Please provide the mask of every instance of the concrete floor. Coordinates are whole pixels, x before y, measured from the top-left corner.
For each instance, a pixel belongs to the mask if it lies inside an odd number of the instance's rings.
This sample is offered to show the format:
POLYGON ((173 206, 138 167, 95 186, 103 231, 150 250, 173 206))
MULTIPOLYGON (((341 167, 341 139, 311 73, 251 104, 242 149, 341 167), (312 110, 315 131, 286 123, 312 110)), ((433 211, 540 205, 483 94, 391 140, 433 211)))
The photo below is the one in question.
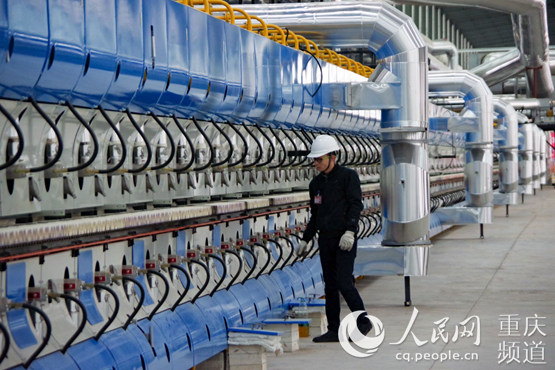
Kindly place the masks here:
MULTIPOLYGON (((485 239, 479 239, 479 225, 456 226, 435 237, 430 252, 428 276, 411 279, 412 307, 404 307, 403 278, 394 276, 382 277, 366 277, 356 283, 369 314, 378 317, 384 325, 385 339, 373 355, 365 358, 356 358, 346 353, 339 343, 315 344, 308 338, 301 338, 301 350, 280 355, 267 354, 268 369, 497 369, 555 369, 555 188, 545 185, 535 196, 526 196, 525 203, 510 207, 510 216, 505 218, 505 206, 495 207, 493 223, 484 227, 485 239), (466 326, 467 331, 476 335, 453 339, 456 328, 465 329, 459 323, 476 315, 480 321, 480 345, 474 345, 477 335, 477 326, 472 330, 470 326, 476 316, 466 326), (429 341, 420 347, 410 334, 401 342, 415 308, 419 311, 411 331, 419 341, 429 341), (432 339, 443 327, 446 341, 440 335, 434 344, 432 339), (442 362, 436 359, 441 356, 452 356, 442 362), (453 360, 458 355, 463 359, 453 360), (468 360, 469 356, 478 359, 468 360)), ((348 309, 343 302, 342 315, 348 314, 348 309)), ((377 335, 374 330, 368 335, 377 335)))

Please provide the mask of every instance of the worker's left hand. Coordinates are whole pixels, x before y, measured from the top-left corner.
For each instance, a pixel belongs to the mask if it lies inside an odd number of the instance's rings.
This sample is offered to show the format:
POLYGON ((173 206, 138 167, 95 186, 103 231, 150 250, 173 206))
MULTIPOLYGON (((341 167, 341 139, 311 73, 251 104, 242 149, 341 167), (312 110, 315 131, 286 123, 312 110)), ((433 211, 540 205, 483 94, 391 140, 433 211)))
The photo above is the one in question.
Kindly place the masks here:
POLYGON ((355 238, 354 236, 354 232, 350 231, 346 231, 342 236, 340 240, 339 245, 340 249, 344 251, 349 251, 352 249, 354 242, 355 238))

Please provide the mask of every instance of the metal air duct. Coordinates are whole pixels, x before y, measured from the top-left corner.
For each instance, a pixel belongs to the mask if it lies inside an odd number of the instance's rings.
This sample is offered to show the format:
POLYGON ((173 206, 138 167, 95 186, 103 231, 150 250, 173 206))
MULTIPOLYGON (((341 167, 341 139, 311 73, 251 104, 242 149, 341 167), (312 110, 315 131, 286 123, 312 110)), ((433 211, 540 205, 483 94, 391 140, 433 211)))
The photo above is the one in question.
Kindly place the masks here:
POLYGON ((437 56, 437 55, 446 54, 448 57, 449 61, 448 65, 450 69, 459 69, 458 56, 458 51, 455 45, 451 42, 442 40, 436 41, 431 40, 428 44, 428 49, 430 54, 437 56))
POLYGON ((430 96, 454 96, 463 97, 465 101, 465 111, 474 113, 478 124, 475 129, 465 128, 466 136, 466 160, 465 171, 466 207, 452 207, 441 209, 435 212, 443 212, 442 223, 452 224, 467 223, 491 223, 493 191, 492 177, 493 155, 493 120, 492 95, 490 90, 483 79, 467 71, 431 71, 428 76, 430 96))
MULTIPOLYGON (((248 13, 258 16, 269 23, 287 28, 296 33, 308 36, 320 45, 332 48, 354 48, 367 47, 375 53, 380 62, 366 87, 373 87, 371 99, 380 95, 380 89, 396 86, 394 99, 385 99, 390 106, 372 107, 382 110, 380 135, 382 139, 381 203, 383 220, 383 245, 399 245, 428 244, 429 218, 429 183, 427 149, 427 60, 426 45, 411 18, 385 2, 335 2, 331 3, 314 3, 288 4, 287 9, 280 5, 240 5, 248 13)), ((347 109, 366 109, 358 100, 357 105, 347 109)), ((355 91, 358 98, 364 98, 365 92, 355 91)))
MULTIPOLYGON (((516 46, 520 52, 520 59, 526 70, 530 91, 533 97, 541 98, 550 96, 554 89, 550 71, 549 54, 549 43, 546 7, 545 0, 418 0, 414 1, 394 1, 398 3, 405 3, 425 5, 456 6, 471 6, 508 13, 512 13, 513 27, 516 46)), ((486 75, 500 73, 499 77, 514 72, 516 57, 516 52, 510 51, 505 58, 500 58, 499 64, 489 71, 473 70, 473 72, 487 80, 486 75)), ((500 82, 497 77, 495 81, 500 82)))
POLYGON ((496 98, 493 105, 494 111, 498 113, 498 126, 496 131, 500 132, 502 137, 498 142, 498 148, 500 155, 500 163, 499 168, 500 172, 499 193, 494 193, 494 204, 516 204, 518 196, 518 121, 516 112, 512 106, 507 102, 496 98))
MULTIPOLYGON (((533 167, 534 145, 534 124, 522 124, 519 128, 519 190, 521 194, 533 194, 533 167)), ((526 118, 526 120, 522 119, 526 122, 528 118, 519 116, 519 123, 522 118, 526 118)))

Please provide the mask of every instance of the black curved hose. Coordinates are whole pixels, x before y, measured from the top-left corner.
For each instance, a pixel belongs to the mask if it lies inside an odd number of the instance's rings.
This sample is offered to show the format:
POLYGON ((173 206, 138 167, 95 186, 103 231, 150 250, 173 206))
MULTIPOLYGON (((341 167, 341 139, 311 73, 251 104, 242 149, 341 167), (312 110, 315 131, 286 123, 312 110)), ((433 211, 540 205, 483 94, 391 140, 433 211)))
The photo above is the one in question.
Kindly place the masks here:
POLYGON ((365 153, 363 153, 363 149, 362 149, 360 144, 355 135, 351 135, 349 136, 354 144, 354 147, 358 148, 353 152, 355 153, 353 163, 356 165, 360 165, 364 162, 363 157, 365 160, 365 153))
POLYGON ((31 304, 23 303, 22 307, 34 312, 38 314, 42 317, 44 322, 46 325, 46 332, 42 342, 37 348, 31 355, 23 365, 24 368, 27 369, 33 361, 37 358, 41 351, 45 348, 48 343, 51 336, 52 326, 48 317, 45 312, 40 309, 33 306, 31 304))
MULTIPOLYGON (((310 147, 305 141, 303 137, 299 134, 298 130, 292 130, 292 131, 301 141, 307 150, 309 150, 309 146, 310 147)), ((304 164, 303 166, 303 163, 307 162, 308 157, 307 156, 303 156, 297 166, 307 167, 312 165, 312 163, 304 164)))
POLYGON ((294 256, 294 245, 292 241, 288 238, 284 236, 278 236, 281 238, 285 240, 286 240, 290 247, 290 253, 288 257, 287 257, 282 265, 282 267, 286 266, 291 258, 294 256))
POLYGON ((376 156, 376 157, 373 162, 373 164, 381 162, 380 161, 380 151, 379 146, 381 145, 376 138, 371 138, 371 142, 375 150, 376 156))
POLYGON ((197 120, 193 116, 192 120, 194 124, 206 141, 209 147, 210 154, 210 158, 205 165, 204 165, 200 167, 195 167, 194 170, 197 171, 202 171, 208 168, 212 163, 214 159, 214 150, 211 143, 210 139, 201 127, 197 120))
POLYGON ((236 128, 234 124, 230 124, 230 126, 237 134, 240 138, 242 140, 244 149, 242 154, 239 159, 235 162, 229 164, 229 167, 234 167, 238 165, 244 161, 248 153, 248 145, 246 139, 239 129, 236 128))
POLYGON ((228 143, 229 147, 229 149, 226 157, 221 161, 217 163, 212 164, 212 167, 217 167, 221 166, 230 160, 232 156, 234 150, 232 141, 222 128, 213 120, 211 120, 212 123, 216 128, 222 135, 228 143))
POLYGON ((100 338, 116 318, 119 311, 120 303, 119 305, 119 300, 116 293, 110 288, 101 284, 93 284, 96 289, 104 290, 108 292, 114 299, 115 304, 113 312, 111 316, 107 321, 104 326, 100 329, 94 337, 97 342, 100 338))
MULTIPOLYGON (((298 150, 295 142, 289 135, 286 130, 282 128, 281 130, 290 142, 292 143, 294 152, 298 152, 298 150)), ((291 160, 284 166, 288 167, 293 166, 295 161, 297 160, 297 155, 292 155, 290 156, 291 160)))
POLYGON ((266 252, 267 258, 267 260, 263 267, 261 268, 259 272, 255 278, 258 278, 262 274, 269 264, 271 259, 271 254, 269 250, 264 244, 257 242, 256 242, 253 244, 260 247, 266 252))
POLYGON ((257 157, 253 162, 253 163, 243 165, 243 168, 249 168, 254 166, 258 164, 260 161, 262 157, 263 153, 263 149, 261 144, 255 136, 248 130, 247 126, 243 122, 243 128, 244 126, 246 132, 251 136, 257 145, 259 150, 259 153, 257 157))
POLYGON ((209 270, 207 266, 201 262, 196 260, 190 260, 191 263, 195 263, 199 265, 204 269, 206 274, 206 278, 204 283, 203 285, 198 291, 191 301, 193 305, 196 300, 204 291, 207 288, 210 278, 209 270))
POLYGON ((274 169, 283 166, 283 164, 285 161, 287 156, 286 153, 286 149, 284 144, 280 138, 279 137, 274 131, 271 126, 268 126, 269 129, 272 134, 276 139, 281 147, 283 152, 283 157, 280 161, 279 158, 279 154, 278 152, 278 157, 279 163, 275 165, 270 166, 269 168, 274 169))
POLYGON ((10 343, 10 339, 9 334, 6 328, 0 323, 0 330, 2 333, 4 338, 2 351, 0 355, 0 365, 6 357, 9 349, 10 343))
POLYGON ((169 130, 153 112, 150 113, 151 116, 166 134, 168 139, 170 143, 170 154, 165 162, 162 163, 151 167, 152 170, 158 170, 165 167, 172 161, 176 151, 176 147, 175 142, 169 130))
MULTIPOLYGON (((290 235, 295 237, 297 238, 297 242, 299 243, 303 240, 302 239, 298 234, 292 233, 290 235)), ((301 257, 302 256, 296 256, 292 262, 291 264, 295 264, 301 257)), ((304 255, 308 255, 308 254, 310 250, 307 250, 306 254, 304 255)))
POLYGON ((252 266, 250 271, 247 274, 241 283, 242 284, 244 284, 250 277, 254 271, 257 265, 257 258, 255 254, 252 251, 245 247, 240 247, 240 250, 242 250, 245 252, 246 252, 252 256, 253 260, 253 266, 252 266))
POLYGON ((107 174, 113 172, 117 170, 124 164, 127 154, 127 150, 126 146, 125 141, 121 133, 117 127, 102 107, 103 106, 98 106, 99 110, 106 121, 115 133, 119 140, 122 148, 121 158, 120 161, 111 168, 104 169, 98 170, 98 173, 103 174, 107 174))
POLYGON ((31 103, 35 109, 43 118, 52 129, 53 130, 58 141, 58 148, 54 157, 47 163, 41 166, 36 167, 28 169, 31 172, 36 172, 43 171, 52 167, 61 157, 63 150, 63 139, 61 134, 59 130, 56 125, 44 111, 40 107, 35 100, 31 97, 29 99, 31 103))
POLYGON ((241 271, 242 271, 242 267, 243 265, 241 257, 234 251, 230 250, 225 250, 224 253, 229 253, 237 258, 239 265, 239 267, 236 273, 231 280, 226 288, 227 289, 229 289, 235 282, 239 276, 241 271))
POLYGON ((190 288, 190 280, 189 273, 182 266, 175 264, 170 264, 170 268, 172 268, 176 269, 180 271, 186 276, 187 282, 186 286, 184 287, 184 291, 179 297, 176 301, 171 308, 172 313, 178 306, 185 297, 187 294, 190 288))
POLYGON ((17 122, 9 112, 0 104, 0 111, 8 120, 15 130, 18 137, 19 143, 17 151, 13 157, 6 162, 0 166, 0 171, 12 165, 18 161, 24 149, 24 136, 22 131, 17 122))
POLYGON ((173 170, 177 173, 180 173, 185 171, 190 168, 193 164, 195 159, 194 154, 195 151, 194 144, 190 138, 186 131, 180 123, 175 115, 171 115, 174 122, 177 126, 179 130, 183 135, 185 138, 191 149, 191 154, 192 152, 191 158, 188 164, 182 168, 173 170))
POLYGON ((98 154, 99 150, 99 145, 98 140, 94 131, 90 125, 86 121, 76 110, 72 104, 67 100, 66 104, 69 109, 72 113, 77 119, 85 128, 89 133, 93 142, 94 146, 93 152, 90 158, 85 162, 79 165, 73 167, 67 168, 68 172, 78 171, 83 169, 91 165, 96 158, 98 154))
POLYGON ((377 219, 378 223, 377 221, 378 226, 376 231, 373 233, 378 233, 382 231, 382 221, 381 214, 380 212, 376 212, 375 215, 377 219))
POLYGON ((358 144, 361 149, 361 162, 360 164, 364 165, 369 163, 370 161, 370 154, 367 147, 364 143, 361 136, 359 135, 355 136, 355 138, 358 144))
POLYGON ((221 285, 225 279, 227 274, 227 269, 225 265, 225 263, 220 257, 215 254, 209 254, 210 257, 213 258, 218 261, 222 265, 223 271, 222 276, 219 281, 216 285, 212 291, 209 295, 211 298, 215 292, 216 292, 221 285))
MULTIPOLYGON (((297 256, 292 263, 293 264, 299 261, 300 258, 303 262, 310 254, 315 245, 312 240, 308 243, 312 243, 310 247, 308 249, 304 256, 297 256)), ((300 243, 302 240, 302 238, 298 235, 294 233, 291 233, 291 235, 297 238, 300 243)))
POLYGON ((358 228, 357 233, 361 239, 365 237, 364 233, 365 234, 369 227, 367 228, 366 226, 365 219, 367 219, 366 216, 361 214, 359 218, 358 228), (361 222, 362 224, 362 229, 360 226, 361 222))
POLYGON ((345 154, 345 159, 344 159, 339 156, 338 157, 337 159, 340 165, 345 165, 348 163, 349 157, 348 152, 344 144, 337 133, 334 132, 333 135, 336 137, 337 141, 343 149, 343 151, 345 154))
POLYGON ((139 173, 147 169, 151 161, 152 157, 152 149, 148 139, 135 120, 132 115, 129 109, 127 108, 126 113, 131 123, 143 140, 145 144, 147 152, 147 158, 145 162, 141 167, 135 169, 131 168, 127 170, 130 173, 139 173))
POLYGON ((279 254, 276 262, 271 268, 268 273, 269 274, 270 274, 276 269, 280 262, 283 256, 283 249, 279 242, 279 241, 276 240, 271 238, 268 238, 269 241, 275 244, 279 252, 279 254))
POLYGON ((355 164, 356 156, 356 151, 353 146, 351 142, 346 138, 350 136, 345 135, 344 136, 346 140, 345 140, 353 153, 353 157, 350 161, 348 160, 349 156, 347 155, 346 154, 347 160, 346 166, 351 166, 355 164))
POLYGON ((271 140, 265 132, 260 128, 258 124, 255 124, 256 127, 266 139, 270 145, 270 150, 271 154, 269 155, 267 160, 263 163, 261 163, 257 164, 257 167, 262 167, 268 165, 273 159, 275 155, 275 147, 271 140))
POLYGON ((368 146, 371 156, 369 160, 368 164, 373 164, 379 157, 379 153, 375 150, 377 149, 373 142, 372 137, 364 137, 364 141, 368 146))
POLYGON ((133 278, 132 278, 124 276, 122 278, 123 281, 131 282, 135 284, 139 289, 140 293, 139 301, 137 305, 130 316, 128 318, 122 328, 126 330, 128 326, 139 311, 143 304, 145 295, 144 289, 140 283, 140 282, 133 278))
POLYGON ((311 246, 309 252, 312 251, 312 254, 308 253, 303 257, 303 261, 307 258, 312 258, 318 253, 319 249, 319 247, 315 247, 314 239, 309 242, 313 244, 311 246))
POLYGON ((165 276, 161 273, 157 271, 147 271, 147 275, 149 274, 153 274, 161 278, 164 283, 165 289, 164 293, 162 297, 158 302, 158 303, 151 312, 148 317, 149 322, 150 321, 165 301, 167 298, 169 294, 169 283, 165 276))
POLYGON ((77 329, 73 334, 67 341, 61 350, 61 353, 64 354, 74 341, 81 333, 86 325, 87 317, 87 312, 85 307, 83 303, 78 299, 70 295, 66 294, 60 294, 59 296, 64 299, 73 301, 75 303, 80 307, 82 314, 81 322, 77 329))
POLYGON ((362 160, 362 164, 366 165, 371 163, 372 155, 371 149, 369 152, 369 147, 367 144, 363 135, 357 135, 356 138, 362 148, 364 152, 364 157, 362 160))

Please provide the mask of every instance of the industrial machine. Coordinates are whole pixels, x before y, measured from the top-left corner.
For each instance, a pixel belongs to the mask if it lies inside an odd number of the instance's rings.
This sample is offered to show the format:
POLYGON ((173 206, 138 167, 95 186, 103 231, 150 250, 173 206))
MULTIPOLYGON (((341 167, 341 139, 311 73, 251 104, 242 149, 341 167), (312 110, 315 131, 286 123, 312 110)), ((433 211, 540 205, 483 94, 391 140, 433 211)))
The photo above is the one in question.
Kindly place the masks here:
POLYGON ((344 20, 333 4, 289 7, 288 13, 299 19, 298 28, 280 28, 277 22, 220 1, 128 0, 1 0, 0 15, 0 368, 190 368, 226 350, 229 328, 258 324, 266 318, 283 315, 297 300, 318 298, 324 293, 317 241, 312 242, 306 258, 294 254, 309 216, 307 186, 316 173, 306 155, 315 136, 324 133, 335 136, 340 144, 338 163, 356 169, 362 184, 364 209, 359 222, 360 254, 355 272, 362 275, 402 275, 405 279, 405 305, 410 305, 410 276, 426 276, 431 237, 447 227, 441 214, 480 214, 471 222, 490 223, 494 186, 514 202, 518 182, 521 192, 529 193, 548 178, 542 134, 530 124, 521 125, 517 143, 516 113, 500 102, 498 110, 499 136, 495 139, 499 165, 494 154, 492 94, 480 78, 463 71, 457 75, 462 88, 453 91, 446 73, 428 73, 426 45, 411 19, 387 3, 341 3, 342 10, 362 15, 364 27, 355 41, 349 27, 360 27, 360 18, 344 20), (335 52, 334 47, 365 44, 382 60, 375 70, 335 52), (465 112, 456 112, 428 102, 428 81, 431 92, 465 98, 465 112), (321 46, 324 40, 307 38, 302 31, 314 27, 337 34, 329 49, 321 46), (335 25, 344 21, 344 32, 327 24, 307 25, 315 13, 335 25))

